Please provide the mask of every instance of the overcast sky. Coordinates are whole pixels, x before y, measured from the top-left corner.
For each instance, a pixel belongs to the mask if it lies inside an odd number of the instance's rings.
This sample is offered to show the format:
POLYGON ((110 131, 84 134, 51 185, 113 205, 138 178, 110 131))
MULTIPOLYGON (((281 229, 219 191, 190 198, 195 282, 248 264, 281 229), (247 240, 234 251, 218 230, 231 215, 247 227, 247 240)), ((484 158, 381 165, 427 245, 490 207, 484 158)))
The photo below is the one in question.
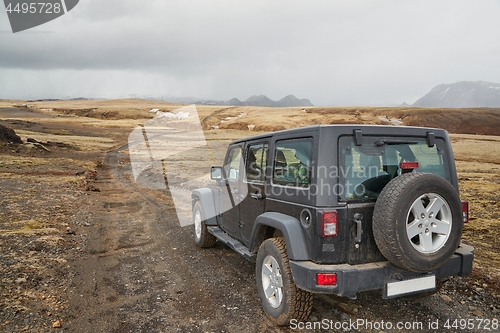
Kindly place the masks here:
POLYGON ((235 97, 244 100, 253 95, 263 94, 277 100, 291 93, 300 98, 308 98, 316 105, 389 105, 414 102, 438 84, 480 80, 500 83, 500 1, 422 0, 336 1, 254 0, 250 1, 190 0, 81 0, 75 8, 58 19, 24 32, 12 34, 4 6, 0 8, 0 98, 96 97, 113 98, 132 94, 154 96, 189 96, 225 100, 235 97))

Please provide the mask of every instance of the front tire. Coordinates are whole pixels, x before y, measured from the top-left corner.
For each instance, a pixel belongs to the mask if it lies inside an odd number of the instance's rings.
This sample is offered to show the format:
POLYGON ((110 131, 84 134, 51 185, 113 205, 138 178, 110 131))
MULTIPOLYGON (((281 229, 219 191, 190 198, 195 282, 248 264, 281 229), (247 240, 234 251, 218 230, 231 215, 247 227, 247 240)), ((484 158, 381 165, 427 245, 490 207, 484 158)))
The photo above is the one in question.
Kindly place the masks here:
POLYGON ((216 239, 213 235, 209 233, 207 229, 205 217, 200 203, 199 201, 194 204, 193 210, 193 229, 194 239, 195 243, 198 247, 203 248, 213 247, 216 243, 216 239))
POLYGON ((312 303, 313 297, 311 293, 300 289, 294 284, 288 257, 286 250, 286 244, 282 236, 265 240, 260 247, 258 252, 256 264, 256 278, 259 297, 267 317, 274 323, 278 325, 288 325, 292 319, 303 321, 308 318, 312 310, 312 303))

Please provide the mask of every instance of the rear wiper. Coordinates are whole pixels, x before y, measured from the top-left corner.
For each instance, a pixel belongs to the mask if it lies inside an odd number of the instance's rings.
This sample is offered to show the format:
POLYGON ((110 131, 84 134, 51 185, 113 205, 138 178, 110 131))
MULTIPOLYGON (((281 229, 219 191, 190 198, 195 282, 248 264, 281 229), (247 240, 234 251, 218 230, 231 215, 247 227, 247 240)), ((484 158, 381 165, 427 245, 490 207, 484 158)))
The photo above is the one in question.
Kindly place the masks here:
POLYGON ((376 141, 375 144, 377 146, 391 145, 404 144, 418 144, 418 141, 399 140, 383 140, 385 141, 380 140, 378 141, 376 141))

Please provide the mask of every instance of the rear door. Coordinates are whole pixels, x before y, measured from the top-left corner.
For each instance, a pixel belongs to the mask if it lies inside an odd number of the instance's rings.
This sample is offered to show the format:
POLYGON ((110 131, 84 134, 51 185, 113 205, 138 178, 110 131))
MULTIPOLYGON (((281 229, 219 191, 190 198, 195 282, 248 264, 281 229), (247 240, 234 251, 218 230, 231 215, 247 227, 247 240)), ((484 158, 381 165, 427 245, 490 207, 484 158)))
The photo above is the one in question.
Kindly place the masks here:
POLYGON ((245 166, 244 185, 247 189, 247 195, 240 205, 240 227, 243 243, 247 246, 249 245, 254 223, 256 218, 265 211, 265 199, 266 195, 265 191, 266 175, 268 156, 269 144, 267 140, 260 140, 247 143, 245 151, 246 155, 245 160, 245 166))
POLYGON ((347 262, 350 264, 356 264, 376 261, 385 260, 379 251, 374 239, 372 228, 372 216, 376 198, 381 189, 390 181, 389 172, 393 172, 393 166, 391 165, 388 171, 384 171, 383 164, 383 160, 385 152, 385 147, 367 143, 364 142, 363 146, 356 145, 352 137, 341 137, 339 146, 340 162, 340 173, 343 178, 343 194, 344 198, 347 202, 347 227, 348 231, 347 246, 347 262))

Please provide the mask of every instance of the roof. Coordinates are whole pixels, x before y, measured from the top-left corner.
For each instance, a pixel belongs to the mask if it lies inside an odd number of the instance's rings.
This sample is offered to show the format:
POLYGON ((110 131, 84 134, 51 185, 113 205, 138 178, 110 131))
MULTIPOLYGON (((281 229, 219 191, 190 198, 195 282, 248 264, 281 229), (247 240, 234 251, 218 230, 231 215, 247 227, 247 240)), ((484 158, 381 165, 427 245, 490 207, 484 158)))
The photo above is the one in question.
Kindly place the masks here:
POLYGON ((381 135, 385 134, 388 135, 408 135, 410 133, 414 135, 426 135, 426 133, 431 131, 440 135, 446 135, 446 131, 442 129, 421 127, 405 126, 375 125, 357 124, 330 124, 326 125, 315 125, 271 132, 239 139, 235 140, 230 144, 234 144, 277 136, 294 134, 298 134, 302 132, 321 131, 326 130, 326 131, 335 129, 336 130, 343 134, 357 130, 372 132, 370 134, 381 135))

